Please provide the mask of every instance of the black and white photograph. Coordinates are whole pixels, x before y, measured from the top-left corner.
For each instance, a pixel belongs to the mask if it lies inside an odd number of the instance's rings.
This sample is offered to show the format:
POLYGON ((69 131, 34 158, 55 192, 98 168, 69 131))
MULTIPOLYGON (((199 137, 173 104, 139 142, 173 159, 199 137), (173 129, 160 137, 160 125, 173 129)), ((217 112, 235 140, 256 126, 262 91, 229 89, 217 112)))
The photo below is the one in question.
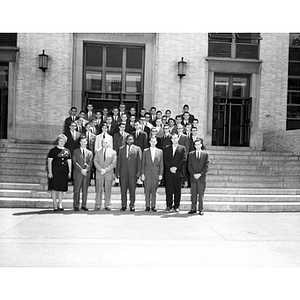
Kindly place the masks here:
POLYGON ((260 7, 260 2, 245 3, 237 1, 206 3, 192 1, 167 3, 130 1, 102 3, 90 0, 80 3, 36 2, 8 4, 0 30, 0 279, 4 288, 2 299, 91 299, 102 297, 110 299, 183 299, 187 298, 222 299, 295 299, 299 297, 300 237, 300 27, 290 14, 298 8, 288 2, 260 7))

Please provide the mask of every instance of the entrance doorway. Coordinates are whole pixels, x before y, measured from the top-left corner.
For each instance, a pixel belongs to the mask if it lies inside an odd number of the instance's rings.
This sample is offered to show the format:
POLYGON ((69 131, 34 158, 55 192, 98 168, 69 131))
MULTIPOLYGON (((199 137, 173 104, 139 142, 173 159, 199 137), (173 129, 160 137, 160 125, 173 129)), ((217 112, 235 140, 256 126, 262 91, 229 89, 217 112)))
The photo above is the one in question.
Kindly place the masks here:
POLYGON ((251 114, 251 99, 249 96, 249 76, 229 75, 216 74, 214 84, 214 94, 215 96, 213 102, 213 130, 212 145, 221 146, 235 146, 248 147, 250 142, 251 114))
POLYGON ((0 139, 7 139, 7 134, 8 114, 8 64, 0 64, 0 139))

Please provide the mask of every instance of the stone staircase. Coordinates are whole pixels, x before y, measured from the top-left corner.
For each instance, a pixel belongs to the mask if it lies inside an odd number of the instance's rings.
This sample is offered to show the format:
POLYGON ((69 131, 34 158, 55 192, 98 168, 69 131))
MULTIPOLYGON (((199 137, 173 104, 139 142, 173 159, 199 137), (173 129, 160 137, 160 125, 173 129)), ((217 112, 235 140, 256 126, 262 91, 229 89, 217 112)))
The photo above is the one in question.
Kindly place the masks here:
MULTIPOLYGON (((210 168, 207 178, 207 187, 204 202, 204 211, 259 212, 300 212, 300 162, 299 157, 289 153, 257 151, 248 148, 208 147, 207 151, 210 157, 210 168)), ((43 208, 52 208, 51 194, 47 190, 46 161, 47 153, 54 145, 44 144, 14 143, 4 140, 0 140, 0 207, 43 208)), ((181 210, 190 210, 190 189, 182 188, 181 210)), ((114 187, 112 193, 112 209, 120 209, 120 187, 114 187)), ((137 188, 136 205, 137 210, 144 209, 145 201, 143 188, 137 188)), ((165 188, 159 188, 157 198, 157 207, 160 211, 165 208, 165 188)), ((72 208, 73 187, 69 186, 69 191, 65 194, 63 202, 65 208, 72 208)), ((89 189, 88 207, 93 209, 95 196, 95 188, 92 181, 92 185, 89 189)))

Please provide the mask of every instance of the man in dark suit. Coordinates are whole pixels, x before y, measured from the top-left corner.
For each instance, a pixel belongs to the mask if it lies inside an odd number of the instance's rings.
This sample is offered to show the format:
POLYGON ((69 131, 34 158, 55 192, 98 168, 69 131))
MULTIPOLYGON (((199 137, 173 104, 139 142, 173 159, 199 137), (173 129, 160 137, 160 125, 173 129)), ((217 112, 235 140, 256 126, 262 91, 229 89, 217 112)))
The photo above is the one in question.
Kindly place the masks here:
POLYGON ((69 117, 65 119, 64 123, 64 127, 63 132, 65 135, 66 133, 69 129, 69 127, 71 123, 76 121, 79 118, 76 116, 77 112, 77 108, 75 107, 71 107, 70 111, 69 112, 70 116, 69 117))
POLYGON ((87 144, 86 136, 81 136, 79 139, 80 147, 74 150, 72 159, 74 168, 74 185, 73 204, 74 210, 77 211, 79 210, 80 194, 82 188, 82 209, 86 211, 88 210, 87 205, 87 198, 88 190, 90 179, 91 170, 93 162, 93 155, 91 151, 86 148, 87 144))
POLYGON ((179 139, 178 134, 173 134, 171 139, 172 145, 166 147, 163 153, 164 161, 165 172, 166 188, 166 202, 167 206, 165 211, 168 212, 172 210, 172 208, 177 212, 179 212, 180 201, 181 197, 181 186, 183 175, 183 168, 187 159, 186 150, 184 146, 178 144, 179 139), (173 194, 174 196, 174 206, 173 203, 173 194))
POLYGON ((119 123, 122 121, 121 116, 120 116, 118 107, 114 107, 112 111, 112 124, 114 128, 118 128, 119 123))
POLYGON ((145 188, 146 211, 150 211, 150 194, 151 196, 151 208, 153 212, 156 212, 156 194, 159 182, 163 177, 163 150, 156 148, 157 140, 156 136, 150 139, 150 147, 145 149, 143 154, 142 163, 142 174, 141 178, 144 182, 145 188))
POLYGON ((203 151, 203 141, 200 137, 194 142, 195 150, 189 153, 188 162, 188 167, 190 175, 191 187, 191 203, 192 201, 191 209, 188 214, 193 214, 197 213, 197 197, 199 194, 199 214, 203 216, 203 199, 206 186, 206 174, 208 170, 208 166, 209 162, 208 158, 208 154, 203 151))
POLYGON ((133 135, 134 139, 134 144, 140 147, 142 151, 143 152, 146 147, 147 149, 148 145, 147 134, 141 130, 141 126, 139 121, 135 121, 134 126, 135 127, 135 131, 130 133, 133 135))
POLYGON ((114 136, 114 133, 118 132, 118 126, 116 123, 115 126, 112 122, 112 117, 111 115, 107 115, 106 119, 107 127, 107 133, 111 135, 112 136, 114 136))
POLYGON ((150 129, 147 125, 146 127, 146 120, 145 116, 140 116, 139 118, 141 130, 145 132, 147 135, 147 136, 149 140, 150 133, 150 129))
POLYGON ((120 177, 121 191, 121 196, 122 204, 121 211, 125 211, 127 207, 127 190, 129 190, 130 198, 130 211, 135 211, 135 195, 137 178, 141 175, 141 171, 142 153, 141 148, 133 144, 134 140, 133 135, 128 135, 126 138, 126 145, 122 146, 119 150, 119 155, 117 161, 116 173, 116 177, 120 177))
POLYGON ((183 110, 182 110, 183 112, 181 116, 182 116, 182 120, 184 120, 185 116, 184 117, 185 113, 188 113, 188 122, 191 123, 193 122, 194 116, 195 115, 192 115, 189 111, 189 106, 190 105, 186 104, 183 106, 183 110))
POLYGON ((97 118, 96 117, 96 116, 93 111, 93 106, 92 104, 88 104, 87 107, 87 111, 84 118, 89 122, 93 119, 97 118))

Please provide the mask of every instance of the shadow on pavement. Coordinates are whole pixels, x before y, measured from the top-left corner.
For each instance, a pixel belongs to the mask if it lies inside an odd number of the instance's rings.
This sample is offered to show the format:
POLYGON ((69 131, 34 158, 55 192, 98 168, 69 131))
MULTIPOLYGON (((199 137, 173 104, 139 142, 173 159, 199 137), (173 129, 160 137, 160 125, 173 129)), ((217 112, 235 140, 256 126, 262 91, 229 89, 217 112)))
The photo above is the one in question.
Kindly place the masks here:
POLYGON ((47 214, 58 215, 60 214, 65 215, 72 215, 74 214, 79 215, 77 214, 82 215, 83 214, 92 216, 97 215, 106 215, 110 214, 115 216, 132 215, 139 217, 140 216, 155 216, 163 218, 183 218, 190 217, 193 216, 186 213, 188 212, 178 213, 167 213, 163 210, 159 210, 156 212, 149 211, 151 212, 140 211, 138 210, 134 212, 132 212, 129 210, 124 211, 120 211, 119 209, 108 211, 107 211, 103 209, 99 211, 90 210, 88 211, 78 210, 80 211, 75 211, 72 209, 66 209, 63 211, 55 211, 52 209, 42 209, 44 210, 34 211, 30 211, 13 213, 12 215, 15 216, 38 215, 49 215, 47 214))

